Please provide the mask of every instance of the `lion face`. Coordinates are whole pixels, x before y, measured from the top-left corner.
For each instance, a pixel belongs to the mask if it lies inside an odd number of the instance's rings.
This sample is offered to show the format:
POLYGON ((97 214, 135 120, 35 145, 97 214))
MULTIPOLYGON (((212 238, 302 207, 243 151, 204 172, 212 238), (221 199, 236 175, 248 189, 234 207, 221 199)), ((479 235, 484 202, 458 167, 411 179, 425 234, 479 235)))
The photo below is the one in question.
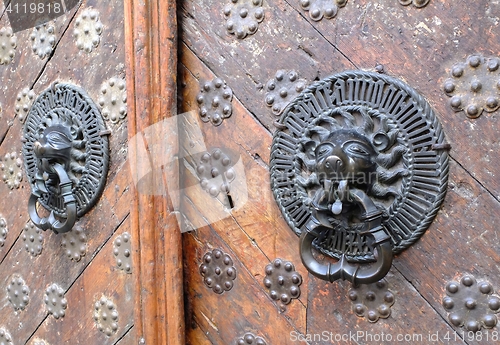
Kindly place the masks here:
POLYGON ((373 175, 376 171, 377 166, 376 161, 377 153, 371 142, 368 138, 356 131, 352 130, 339 130, 332 133, 316 147, 314 151, 316 162, 316 168, 320 183, 326 179, 336 182, 345 180, 359 184, 369 184, 373 175))

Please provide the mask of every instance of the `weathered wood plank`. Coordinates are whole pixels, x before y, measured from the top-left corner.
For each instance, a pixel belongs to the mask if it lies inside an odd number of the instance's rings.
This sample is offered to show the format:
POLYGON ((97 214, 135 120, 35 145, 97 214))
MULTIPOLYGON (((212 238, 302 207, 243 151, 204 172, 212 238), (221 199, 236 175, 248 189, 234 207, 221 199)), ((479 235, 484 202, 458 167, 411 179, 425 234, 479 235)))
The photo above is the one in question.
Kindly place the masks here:
MULTIPOLYGON (((298 254, 298 239, 291 231, 280 233, 273 229, 287 227, 275 203, 270 189, 269 174, 266 164, 260 156, 267 160, 269 148, 271 144, 271 136, 262 126, 254 122, 252 117, 237 100, 233 100, 233 115, 223 123, 225 135, 220 135, 220 127, 214 127, 209 124, 198 123, 204 135, 203 141, 210 152, 213 148, 221 148, 223 152, 230 152, 235 164, 242 164, 242 169, 237 171, 237 179, 231 186, 233 195, 243 195, 246 200, 244 205, 239 204, 240 200, 236 200, 237 209, 226 212, 220 202, 210 197, 199 185, 199 181, 190 173, 182 174, 184 178, 184 185, 190 187, 184 189, 185 196, 189 198, 209 221, 218 220, 211 225, 224 241, 230 245, 253 275, 263 281, 265 265, 276 258, 292 261, 304 278, 301 301, 305 302, 307 294, 307 273, 299 263, 298 254), (249 129, 253 135, 245 135, 249 129)), ((214 78, 204 65, 187 50, 182 49, 181 62, 190 66, 190 71, 180 67, 180 78, 186 86, 182 88, 180 95, 184 105, 182 109, 189 109, 189 105, 194 103, 199 86, 197 80, 193 78, 191 71, 195 71, 199 78, 209 80, 214 78)), ((291 304, 285 313, 291 318, 298 329, 305 331, 305 307, 300 304, 291 304)))
MULTIPOLYGON (((48 314, 43 300, 46 288, 52 283, 56 283, 66 291, 72 286, 75 280, 87 267, 99 251, 103 243, 107 241, 123 219, 116 219, 108 200, 102 198, 94 208, 89 212, 88 216, 80 220, 76 225, 83 228, 87 237, 87 249, 86 254, 78 263, 73 261, 65 254, 65 249, 61 247, 61 237, 49 232, 43 233, 44 239, 42 254, 33 258, 25 249, 23 239, 18 239, 9 254, 0 265, 0 286, 6 286, 10 283, 10 279, 13 274, 21 275, 30 289, 30 301, 25 310, 16 313, 5 295, 0 296, 0 321, 11 333, 14 339, 19 342, 25 342, 32 333, 35 326, 40 324, 48 314)), ((126 194, 122 197, 128 198, 126 194)))
MULTIPOLYGON (((271 131, 274 118, 265 105, 262 86, 281 68, 296 68, 310 80, 352 68, 371 69, 378 64, 383 64, 387 73, 404 80, 419 91, 437 111, 453 149, 451 154, 467 171, 453 165, 451 186, 462 196, 448 196, 445 205, 427 234, 416 245, 395 259, 395 266, 418 291, 414 296, 406 294, 404 299, 421 306, 443 330, 451 330, 446 324, 446 314, 441 304, 445 283, 465 271, 490 279, 498 287, 497 271, 498 253, 496 234, 499 192, 498 163, 493 157, 498 148, 496 114, 485 114, 477 120, 468 120, 463 113, 454 113, 447 104, 448 98, 442 90, 442 85, 454 63, 477 51, 485 55, 495 55, 498 51, 498 21, 493 14, 499 11, 498 4, 482 0, 471 7, 455 2, 432 1, 423 9, 401 6, 396 2, 349 1, 345 8, 340 9, 336 18, 313 23, 299 7, 298 2, 291 1, 264 5, 266 17, 256 34, 240 41, 225 33, 222 11, 224 4, 207 1, 198 2, 187 1, 181 6, 182 39, 190 50, 216 75, 226 80, 243 106, 271 131), (339 56, 337 48, 346 56, 339 56)), ((220 146, 234 141, 234 136, 225 131, 232 118, 216 130, 210 140, 220 146)), ((197 79, 204 75, 191 65, 197 66, 195 59, 182 58, 197 79)), ((396 272, 395 284, 401 286, 404 293, 412 287, 396 272)), ((251 154, 258 153, 265 163, 269 153, 262 155, 260 145, 245 147, 251 154)), ((192 95, 184 100, 187 110, 197 109, 192 95)), ((324 309, 307 315, 320 318, 328 308, 326 303, 324 309)), ((310 283, 309 297, 316 291, 315 284, 322 283, 315 280, 310 283)), ((328 291, 325 298, 329 301, 336 296, 333 291, 328 291)), ((424 324, 419 315, 414 317, 416 324, 424 324)), ((281 236, 287 229, 281 227, 275 231, 281 236)), ((247 135, 254 132, 254 127, 248 127, 247 135)))
MULTIPOLYGON (((137 335, 148 344, 184 344, 184 325, 182 287, 182 254, 181 235, 171 206, 167 191, 162 195, 154 196, 142 194, 135 188, 131 209, 131 224, 136 272, 136 313, 135 324, 137 335)), ((177 58, 176 49, 177 43, 176 2, 153 0, 148 1, 129 0, 125 2, 125 36, 129 115, 129 139, 140 133, 150 126, 176 114, 176 78, 177 58)), ((142 169, 145 157, 138 156, 136 148, 131 148, 130 161, 135 168, 142 169)), ((161 171, 154 170, 152 180, 164 180, 161 171)), ((158 142, 164 133, 152 133, 158 142)))
POLYGON ((296 70, 301 78, 305 78, 309 82, 328 75, 337 70, 352 69, 353 65, 325 40, 325 38, 303 19, 301 14, 284 1, 264 2, 265 19, 259 25, 258 31, 241 41, 226 32, 223 11, 227 3, 213 0, 194 1, 186 0, 180 6, 181 39, 215 74, 225 80, 245 107, 269 130, 274 130, 273 123, 276 118, 265 104, 265 85, 281 69, 296 70))
MULTIPOLYGON (((117 267, 113 251, 113 244, 116 238, 126 232, 130 232, 130 221, 128 217, 115 232, 92 262, 71 286, 65 295, 68 305, 64 318, 57 320, 53 316, 48 316, 33 336, 46 340, 50 344, 66 343, 77 344, 114 344, 128 332, 134 321, 134 278, 117 267), (117 324, 119 329, 110 336, 98 330, 97 324, 94 320, 95 305, 103 297, 113 302, 118 314, 117 324)), ((41 289, 41 293, 45 292, 41 289)))
POLYGON ((385 278, 388 283, 389 289, 395 296, 395 303, 391 309, 391 316, 387 319, 380 319, 375 323, 371 323, 365 318, 358 318, 352 310, 353 306, 348 296, 348 292, 351 288, 351 284, 346 282, 340 282, 332 284, 315 279, 310 279, 310 290, 316 293, 309 296, 308 311, 308 336, 312 344, 393 344, 397 343, 418 344, 444 343, 449 344, 467 344, 459 339, 455 341, 455 335, 454 331, 419 294, 405 279, 397 270, 393 269, 385 278))
MULTIPOLYGON (((210 225, 193 232, 184 235, 184 252, 189 255, 188 259, 189 264, 185 265, 186 292, 189 303, 187 310, 189 311, 188 322, 195 321, 203 330, 213 344, 229 344, 247 331, 265 338, 268 343, 280 343, 283 334, 298 330, 291 324, 286 314, 281 314, 279 309, 263 289, 260 282, 256 281, 254 275, 246 269, 247 263, 243 264, 239 260, 236 253, 224 243, 216 232, 212 230, 210 225), (215 293, 203 283, 203 279, 199 272, 199 266, 205 253, 215 248, 220 249, 231 257, 237 274, 233 288, 220 295, 215 293)), ((198 210, 187 202, 184 208, 187 218, 196 220, 198 210)), ((292 304, 299 304, 296 300, 292 304)))

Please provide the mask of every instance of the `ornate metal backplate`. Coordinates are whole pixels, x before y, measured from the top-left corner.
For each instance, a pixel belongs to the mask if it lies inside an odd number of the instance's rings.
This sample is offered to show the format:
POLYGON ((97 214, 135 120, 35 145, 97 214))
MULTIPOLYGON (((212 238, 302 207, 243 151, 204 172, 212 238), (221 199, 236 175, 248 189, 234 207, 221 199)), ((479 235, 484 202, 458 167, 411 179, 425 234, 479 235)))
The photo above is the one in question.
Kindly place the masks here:
POLYGON ((434 218, 445 195, 448 175, 448 156, 446 152, 437 149, 446 146, 442 128, 432 109, 422 96, 401 81, 388 76, 362 71, 348 71, 322 80, 311 85, 286 107, 278 123, 280 129, 274 135, 271 156, 271 185, 276 200, 288 224, 299 235, 305 231, 317 202, 315 198, 321 190, 336 191, 331 196, 336 202, 328 206, 331 210, 324 220, 331 226, 317 228, 313 245, 324 254, 339 259, 343 257, 352 262, 368 262, 374 260, 372 239, 363 233, 366 224, 358 219, 353 205, 344 203, 340 199, 351 197, 338 195, 341 185, 363 189, 362 195, 382 213, 382 229, 389 236, 393 254, 400 252, 415 242, 425 231, 434 218), (328 154, 328 146, 342 145, 343 160, 334 161, 320 157, 328 154), (338 164, 339 171, 335 176, 330 176, 332 166, 338 164), (360 171, 348 170, 355 165, 360 171))
POLYGON ((108 169, 108 139, 103 120, 96 106, 84 90, 74 85, 62 83, 57 83, 40 94, 34 102, 27 116, 23 134, 24 139, 23 150, 25 167, 32 190, 39 190, 40 176, 49 177, 43 182, 48 192, 42 192, 38 200, 45 208, 53 212, 60 217, 66 217, 66 211, 64 205, 64 199, 60 192, 57 179, 52 172, 43 170, 41 162, 35 153, 35 142, 39 143, 43 150, 38 149, 39 155, 48 160, 60 163, 64 166, 68 176, 72 183, 72 193, 76 201, 77 216, 81 217, 96 203, 104 188, 108 169), (63 135, 52 135, 51 128, 56 128, 63 135), (69 151, 69 155, 62 156, 63 150, 69 151))

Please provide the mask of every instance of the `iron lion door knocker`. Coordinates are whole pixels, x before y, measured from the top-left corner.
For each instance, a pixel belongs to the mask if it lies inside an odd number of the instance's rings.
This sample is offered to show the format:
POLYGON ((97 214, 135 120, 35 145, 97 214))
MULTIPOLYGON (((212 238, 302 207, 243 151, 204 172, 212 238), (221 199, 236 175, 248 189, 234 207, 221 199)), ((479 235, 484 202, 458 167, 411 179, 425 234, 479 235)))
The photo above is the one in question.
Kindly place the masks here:
POLYGON ((44 230, 51 229, 58 234, 71 230, 77 218, 83 216, 96 203, 104 188, 108 169, 109 153, 107 133, 102 117, 96 106, 83 89, 70 84, 56 83, 39 95, 33 104, 27 116, 23 133, 23 153, 25 160, 25 166, 32 192, 28 204, 28 209, 31 220, 38 227, 44 230), (41 217, 36 209, 38 203, 49 211, 49 216, 41 217))
POLYGON ((445 196, 448 176, 448 153, 442 149, 447 147, 441 125, 427 102, 414 90, 400 81, 388 76, 362 71, 347 71, 312 84, 287 106, 279 120, 279 130, 275 131, 271 152, 271 186, 276 200, 285 219, 296 234, 300 236, 300 254, 303 263, 310 273, 324 280, 332 282, 338 279, 348 280, 355 284, 366 284, 376 282, 385 276, 391 267, 393 256, 410 246, 422 236, 434 218, 445 196), (314 250, 339 261, 332 263, 322 263, 315 258, 314 250))

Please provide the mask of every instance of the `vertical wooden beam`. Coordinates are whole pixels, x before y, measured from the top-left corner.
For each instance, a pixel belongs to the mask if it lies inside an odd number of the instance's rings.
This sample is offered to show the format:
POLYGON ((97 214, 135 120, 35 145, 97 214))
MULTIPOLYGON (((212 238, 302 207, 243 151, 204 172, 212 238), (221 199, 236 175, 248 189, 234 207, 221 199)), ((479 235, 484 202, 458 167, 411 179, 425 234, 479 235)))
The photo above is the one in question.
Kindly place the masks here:
MULTIPOLYGON (((135 327, 139 340, 138 344, 144 343, 148 345, 165 344, 171 345, 184 344, 184 326, 182 268, 182 249, 181 236, 166 187, 162 195, 142 193, 140 189, 149 190, 155 189, 155 185, 147 186, 141 185, 141 189, 133 185, 134 201, 131 207, 132 238, 134 249, 134 273, 136 278, 135 307, 135 327)), ((176 114, 177 37, 176 0, 125 0, 125 29, 127 76, 129 139, 136 137, 152 126, 176 114)), ((129 152, 130 163, 140 169, 147 163, 151 166, 155 166, 154 155, 145 156, 137 154, 142 150, 131 148, 129 152)), ((140 183, 152 184, 163 176, 154 176, 140 183)), ((163 173, 153 169, 152 175, 163 173)), ((169 133, 154 133, 159 136, 169 133)), ((144 142, 147 151, 148 143, 144 142)))

